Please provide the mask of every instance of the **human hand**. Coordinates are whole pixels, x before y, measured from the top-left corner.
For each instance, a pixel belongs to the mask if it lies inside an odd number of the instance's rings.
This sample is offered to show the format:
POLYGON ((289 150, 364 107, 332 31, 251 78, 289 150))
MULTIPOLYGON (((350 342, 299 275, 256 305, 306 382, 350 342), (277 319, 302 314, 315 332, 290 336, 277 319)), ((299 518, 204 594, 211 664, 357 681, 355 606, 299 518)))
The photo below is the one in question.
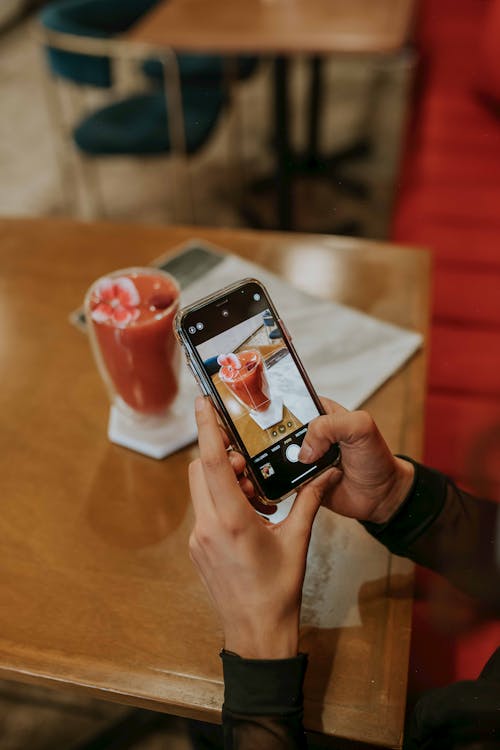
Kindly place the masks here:
POLYGON ((252 482, 248 477, 246 473, 246 461, 242 454, 233 449, 229 450, 230 446, 230 440, 224 427, 219 424, 220 433, 230 462, 237 479, 240 488, 246 496, 255 510, 267 516, 273 515, 277 510, 277 505, 263 502, 256 493, 255 488, 252 482))
POLYGON ((237 473, 228 456, 214 410, 207 398, 199 397, 196 401, 196 416, 199 434, 200 457, 189 465, 189 480, 195 515, 195 525, 189 543, 191 557, 207 588, 221 619, 225 638, 225 648, 247 658, 284 658, 297 655, 300 601, 311 528, 322 497, 322 484, 308 485, 299 493, 288 517, 282 523, 274 525, 254 512, 237 480, 237 473))
POLYGON ((341 450, 341 467, 329 470, 327 483, 323 485, 323 505, 342 515, 376 523, 384 523, 390 519, 407 495, 412 484, 415 469, 411 463, 393 456, 371 416, 365 411, 350 412, 329 399, 321 399, 327 414, 316 418, 309 425, 299 456, 301 462, 311 464, 322 456, 334 442, 339 442, 341 450))

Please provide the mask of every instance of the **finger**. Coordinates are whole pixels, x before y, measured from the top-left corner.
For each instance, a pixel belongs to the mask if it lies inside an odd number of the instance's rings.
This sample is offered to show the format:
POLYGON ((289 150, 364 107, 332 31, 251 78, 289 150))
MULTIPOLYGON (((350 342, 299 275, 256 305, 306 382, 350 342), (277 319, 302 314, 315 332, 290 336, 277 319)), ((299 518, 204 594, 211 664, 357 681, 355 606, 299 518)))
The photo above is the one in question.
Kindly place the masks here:
POLYGON ((231 443, 229 436, 224 426, 219 423, 218 425, 223 441, 224 445, 226 449, 230 447, 231 443))
POLYGON ((230 451, 228 455, 230 463, 237 478, 238 483, 245 496, 249 499, 255 495, 255 489, 252 482, 244 473, 246 466, 246 462, 243 456, 235 451, 230 451))
POLYGON ((214 515, 214 504, 204 475, 202 462, 199 458, 189 464, 188 471, 189 486, 196 520, 198 522, 203 523, 214 515))
POLYGON ((225 518, 236 519, 240 513, 245 516, 248 508, 245 498, 238 485, 236 476, 226 451, 221 433, 218 426, 215 412, 209 400, 200 396, 196 400, 195 412, 198 429, 198 440, 204 476, 215 508, 223 514, 225 518))
POLYGON ((343 478, 344 474, 341 468, 337 467, 334 467, 325 471, 309 483, 308 486, 316 488, 322 496, 322 502, 324 502, 325 496, 334 489, 343 478))
POLYGON ((301 537, 307 538, 310 533, 313 522, 321 504, 323 497, 322 489, 324 485, 319 485, 315 482, 311 482, 302 488, 297 494, 295 501, 289 514, 284 523, 289 528, 293 529, 299 533, 301 537))
POLYGON ((345 473, 339 467, 334 467, 320 475, 320 476, 311 483, 319 493, 321 497, 321 505, 333 511, 332 503, 336 489, 339 485, 345 473))
MULTIPOLYGON (((311 444, 314 439, 314 433, 311 433, 306 441, 307 435, 302 444, 304 447, 299 454, 299 460, 305 463, 311 463, 325 453, 331 443, 324 447, 321 453, 316 452, 312 453, 310 448, 318 446, 312 446, 311 444)), ((322 396, 320 400, 325 411, 326 415, 339 415, 349 413, 347 409, 337 402, 326 397, 322 396)))
POLYGON ((239 479, 239 485, 241 489, 247 498, 248 499, 252 499, 255 495, 255 489, 253 484, 249 478, 243 477, 239 479))
POLYGON ((231 451, 228 453, 228 457, 234 472, 238 476, 243 473, 246 467, 246 462, 244 457, 239 453, 235 451, 231 451))
POLYGON ((310 423, 299 454, 299 460, 304 463, 312 463, 325 454, 332 444, 337 442, 347 444, 351 444, 368 435, 374 428, 374 421, 367 412, 359 411, 354 412, 342 411, 336 411, 329 414, 318 417, 310 423))
POLYGON ((340 413, 346 413, 348 410, 339 403, 333 400, 323 396, 321 396, 320 399, 324 409, 327 414, 340 413))

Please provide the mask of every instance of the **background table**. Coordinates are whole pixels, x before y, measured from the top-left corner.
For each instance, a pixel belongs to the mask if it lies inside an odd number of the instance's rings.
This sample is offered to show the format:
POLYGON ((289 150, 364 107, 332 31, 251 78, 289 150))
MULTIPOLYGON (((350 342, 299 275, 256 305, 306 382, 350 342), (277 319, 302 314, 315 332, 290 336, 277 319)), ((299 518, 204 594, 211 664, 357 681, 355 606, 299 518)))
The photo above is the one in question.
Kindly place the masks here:
MULTIPOLYGON (((208 53, 228 55, 245 53, 274 56, 274 91, 276 172, 278 228, 291 229, 293 221, 291 190, 291 175, 293 168, 289 138, 290 115, 288 105, 287 58, 296 55, 313 55, 313 77, 309 110, 309 141, 307 161, 317 161, 318 152, 321 94, 319 56, 349 54, 382 57, 399 53, 408 40, 413 19, 415 1, 410 0, 250 0, 229 3, 225 0, 162 0, 127 33, 127 38, 137 42, 168 46, 177 52, 208 53)), ((400 111, 393 104, 392 131, 385 133, 388 143, 383 149, 385 163, 390 162, 394 172, 398 153, 388 160, 388 153, 398 151, 404 103, 400 111)), ((402 68, 405 77, 412 66, 396 57, 397 68, 402 68)), ((406 88, 405 82, 401 87, 402 93, 406 88)))
MULTIPOLYGON (((0 286, 0 411, 0 466, 2 509, 0 517, 0 677, 86 691, 97 697, 210 721, 219 721, 223 690, 219 657, 221 634, 203 587, 189 561, 186 545, 192 522, 186 477, 188 461, 198 453, 194 445, 159 463, 110 444, 106 440, 107 398, 91 357, 87 338, 68 323, 68 313, 80 304, 87 286, 99 275, 116 268, 145 263, 191 237, 201 237, 265 265, 308 292, 354 306, 380 318, 426 332, 429 260, 425 252, 344 238, 185 228, 76 223, 67 220, 0 220, 1 281, 0 286)), ((411 618, 412 565, 390 555, 355 523, 322 510, 314 531, 301 646, 311 654, 306 684, 305 721, 309 729, 340 737, 398 747, 402 734, 411 618)), ((420 352, 369 400, 368 406, 394 450, 420 456, 425 354, 420 352)))
POLYGON ((251 0, 229 3, 224 0, 162 0, 136 24, 130 38, 159 45, 167 44, 180 51, 234 53, 272 54, 387 53, 397 51, 408 37, 415 0, 315 0, 251 0))

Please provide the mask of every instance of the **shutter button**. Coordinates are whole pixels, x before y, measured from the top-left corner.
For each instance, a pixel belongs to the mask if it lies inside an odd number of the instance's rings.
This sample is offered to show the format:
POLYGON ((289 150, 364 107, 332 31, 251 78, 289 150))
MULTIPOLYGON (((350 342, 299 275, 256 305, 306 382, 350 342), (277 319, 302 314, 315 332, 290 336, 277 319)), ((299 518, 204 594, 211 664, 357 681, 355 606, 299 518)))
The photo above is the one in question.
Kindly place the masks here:
POLYGON ((300 446, 296 444, 292 443, 286 449, 285 453, 287 460, 293 463, 297 462, 299 460, 298 457, 300 450, 300 446))

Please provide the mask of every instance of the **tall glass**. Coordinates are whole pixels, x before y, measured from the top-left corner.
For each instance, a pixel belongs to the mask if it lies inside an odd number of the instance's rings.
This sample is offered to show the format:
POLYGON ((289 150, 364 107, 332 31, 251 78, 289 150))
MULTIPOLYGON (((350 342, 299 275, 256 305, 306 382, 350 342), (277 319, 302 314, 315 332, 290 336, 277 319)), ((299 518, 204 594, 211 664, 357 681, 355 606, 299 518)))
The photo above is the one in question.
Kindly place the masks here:
POLYGON ((134 267, 116 271, 101 278, 92 284, 85 297, 85 312, 93 352, 101 374, 110 394, 112 404, 128 415, 147 416, 166 414, 177 395, 179 388, 180 350, 173 331, 173 320, 178 308, 180 291, 176 280, 169 274, 158 269, 134 267))
POLYGON ((237 352, 236 359, 240 366, 236 367, 230 364, 220 366, 219 377, 238 400, 249 409, 261 412, 267 410, 271 402, 270 390, 261 353, 256 349, 237 352))

